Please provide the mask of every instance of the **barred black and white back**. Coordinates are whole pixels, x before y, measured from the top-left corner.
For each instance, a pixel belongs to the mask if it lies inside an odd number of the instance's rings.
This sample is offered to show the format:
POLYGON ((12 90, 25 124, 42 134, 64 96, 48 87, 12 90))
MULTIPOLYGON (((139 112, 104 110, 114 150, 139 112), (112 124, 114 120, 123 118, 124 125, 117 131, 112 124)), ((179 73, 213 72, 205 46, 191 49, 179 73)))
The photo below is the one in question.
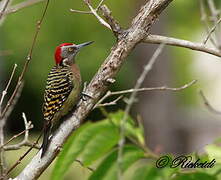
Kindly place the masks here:
POLYGON ((60 119, 61 115, 61 109, 71 92, 74 86, 73 83, 73 73, 70 68, 69 66, 63 66, 57 67, 59 66, 54 66, 51 70, 49 74, 47 79, 45 92, 44 97, 43 109, 44 123, 44 135, 42 147, 42 155, 40 156, 43 156, 46 150, 49 142, 49 137, 51 130, 52 126, 52 122, 53 124, 60 119))

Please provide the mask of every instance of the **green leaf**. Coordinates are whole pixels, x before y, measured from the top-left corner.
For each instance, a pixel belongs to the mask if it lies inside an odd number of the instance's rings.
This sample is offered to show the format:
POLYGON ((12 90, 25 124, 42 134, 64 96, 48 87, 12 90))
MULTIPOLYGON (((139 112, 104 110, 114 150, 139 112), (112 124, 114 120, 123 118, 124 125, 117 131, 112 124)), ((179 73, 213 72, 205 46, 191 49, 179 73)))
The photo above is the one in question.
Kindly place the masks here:
MULTIPOLYGON (((102 162, 96 170, 90 177, 89 180, 113 180, 117 179, 117 173, 118 167, 117 160, 118 150, 115 150, 107 156, 102 162)), ((123 172, 126 170, 138 160, 142 158, 144 158, 144 152, 136 146, 128 145, 124 147, 123 156, 123 163, 122 168, 123 172)))
POLYGON ((107 121, 103 121, 105 122, 100 123, 100 125, 105 125, 102 127, 100 127, 99 131, 95 132, 94 135, 93 139, 87 143, 86 147, 85 147, 80 156, 84 165, 87 166, 91 165, 91 163, 98 159, 102 156, 104 155, 118 143, 119 139, 119 130, 113 125, 109 122, 107 121))
POLYGON ((209 175, 205 173, 197 172, 196 173, 186 174, 181 174, 177 176, 174 180, 216 180, 218 179, 214 176, 209 175))
POLYGON ((211 145, 207 145, 205 148, 205 150, 208 154, 209 159, 212 161, 214 159, 216 160, 214 161, 221 163, 221 147, 214 144, 209 144, 211 145))
POLYGON ((87 122, 79 128, 72 134, 64 145, 63 148, 62 152, 59 155, 57 159, 54 167, 52 173, 51 179, 56 180, 62 179, 62 176, 63 178, 65 172, 67 171, 69 167, 80 152, 82 148, 81 146, 80 146, 73 148, 72 149, 73 143, 76 143, 77 139, 81 137, 80 136, 81 132, 91 125, 91 123, 87 122))
POLYGON ((116 145, 119 139, 119 133, 117 127, 112 124, 109 121, 106 120, 95 123, 87 123, 79 128, 76 132, 74 132, 72 136, 69 138, 57 160, 54 168, 52 174, 52 179, 55 180, 59 180, 63 178, 65 173, 76 158, 80 156, 84 165, 87 166, 105 154, 112 149, 112 147, 116 145))
MULTIPOLYGON (((129 116, 128 115, 125 126, 126 136, 131 136, 136 138, 141 144, 145 144, 143 128, 137 127, 136 128, 135 123, 133 119, 129 116)), ((121 110, 118 111, 114 113, 110 113, 108 117, 109 117, 109 121, 110 119, 115 125, 119 127, 120 126, 120 122, 123 118, 125 114, 125 112, 121 110)))
POLYGON ((154 180, 159 177, 159 170, 161 169, 156 169, 156 168, 149 166, 151 165, 146 165, 146 166, 139 168, 136 170, 131 180, 145 180, 149 179, 154 180))
POLYGON ((171 179, 171 177, 174 173, 178 171, 178 169, 176 168, 157 168, 155 167, 155 163, 149 163, 144 166, 140 167, 139 167, 135 170, 134 174, 131 179, 132 180, 145 180, 150 179, 152 180, 171 179))

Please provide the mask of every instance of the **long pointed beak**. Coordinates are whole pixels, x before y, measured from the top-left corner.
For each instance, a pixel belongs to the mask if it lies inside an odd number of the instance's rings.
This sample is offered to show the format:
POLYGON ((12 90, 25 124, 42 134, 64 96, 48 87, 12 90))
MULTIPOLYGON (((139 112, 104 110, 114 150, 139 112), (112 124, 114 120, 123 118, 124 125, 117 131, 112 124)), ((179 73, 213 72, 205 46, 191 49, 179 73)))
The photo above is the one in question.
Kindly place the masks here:
POLYGON ((94 41, 88 41, 90 42, 86 42, 81 44, 76 45, 78 49, 80 49, 85 46, 92 44, 94 41))

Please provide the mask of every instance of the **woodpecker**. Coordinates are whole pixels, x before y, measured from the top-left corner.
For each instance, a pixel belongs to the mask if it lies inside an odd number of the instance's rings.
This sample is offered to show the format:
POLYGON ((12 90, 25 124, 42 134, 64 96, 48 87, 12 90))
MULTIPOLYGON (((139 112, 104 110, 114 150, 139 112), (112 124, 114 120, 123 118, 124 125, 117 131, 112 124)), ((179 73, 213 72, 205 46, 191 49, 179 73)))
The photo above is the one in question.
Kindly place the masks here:
POLYGON ((75 61, 75 57, 81 48, 88 45, 94 41, 83 43, 78 45, 71 43, 63 43, 56 47, 54 56, 56 65, 52 68, 48 75, 44 96, 43 108, 42 108, 44 120, 44 124, 43 131, 44 134, 42 146, 41 145, 42 150, 41 157, 43 157, 48 147, 49 143, 49 138, 51 131, 53 127, 60 119, 62 117, 68 114, 68 113, 76 104, 80 97, 81 91, 81 84, 82 86, 81 79, 80 71, 75 61))

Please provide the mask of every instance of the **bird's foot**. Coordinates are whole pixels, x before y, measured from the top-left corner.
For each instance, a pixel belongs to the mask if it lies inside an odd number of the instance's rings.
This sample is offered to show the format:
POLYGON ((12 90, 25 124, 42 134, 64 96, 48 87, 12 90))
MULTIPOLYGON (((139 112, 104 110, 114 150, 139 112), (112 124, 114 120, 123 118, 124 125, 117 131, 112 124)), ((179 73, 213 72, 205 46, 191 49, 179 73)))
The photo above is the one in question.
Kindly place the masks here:
POLYGON ((84 82, 83 91, 81 94, 81 99, 84 101, 88 100, 86 99, 89 98, 93 99, 93 97, 84 91, 86 91, 87 82, 84 82))
POLYGON ((84 101, 88 100, 86 99, 89 98, 93 99, 94 98, 90 95, 84 92, 82 92, 81 95, 81 99, 84 101))

